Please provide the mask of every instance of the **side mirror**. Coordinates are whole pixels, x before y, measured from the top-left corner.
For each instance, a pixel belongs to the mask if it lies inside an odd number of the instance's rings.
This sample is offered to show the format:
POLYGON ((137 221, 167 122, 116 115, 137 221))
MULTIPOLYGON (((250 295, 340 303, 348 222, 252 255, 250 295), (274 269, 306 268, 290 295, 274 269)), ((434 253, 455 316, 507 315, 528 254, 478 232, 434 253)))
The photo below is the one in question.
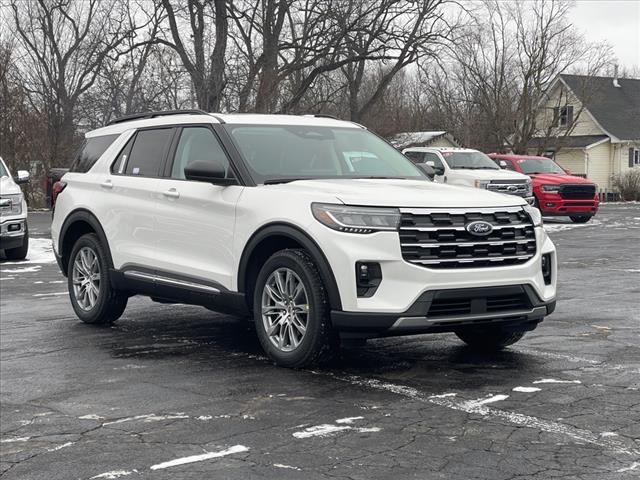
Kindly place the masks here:
POLYGON ((205 182, 224 186, 237 184, 237 180, 234 178, 230 178, 226 177, 226 172, 224 168, 221 164, 208 161, 197 160, 188 164, 184 169, 185 176, 186 180, 205 182))
POLYGON ((417 167, 421 169, 429 179, 433 180, 436 174, 436 173, 433 167, 427 163, 419 163, 421 164, 417 164, 417 167))
POLYGON ((28 171, 22 170, 18 170, 17 175, 14 179, 15 183, 21 185, 19 184, 24 184, 28 183, 30 179, 30 175, 28 171))
POLYGON ((508 167, 507 162, 504 160, 500 160, 499 163, 500 168, 505 169, 508 167))
POLYGON ((433 168, 435 168, 435 164, 434 161, 430 160, 428 161, 425 162, 425 163, 433 168))

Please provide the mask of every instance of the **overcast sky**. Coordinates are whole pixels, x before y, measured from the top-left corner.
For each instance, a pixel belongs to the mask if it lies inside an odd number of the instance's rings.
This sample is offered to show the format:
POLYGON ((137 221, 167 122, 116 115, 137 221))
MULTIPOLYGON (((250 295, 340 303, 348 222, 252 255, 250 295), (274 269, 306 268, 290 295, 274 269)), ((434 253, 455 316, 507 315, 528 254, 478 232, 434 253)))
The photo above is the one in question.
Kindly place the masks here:
POLYGON ((640 0, 577 0, 572 16, 574 25, 582 30, 590 40, 606 40, 612 47, 621 64, 629 67, 640 66, 640 0))

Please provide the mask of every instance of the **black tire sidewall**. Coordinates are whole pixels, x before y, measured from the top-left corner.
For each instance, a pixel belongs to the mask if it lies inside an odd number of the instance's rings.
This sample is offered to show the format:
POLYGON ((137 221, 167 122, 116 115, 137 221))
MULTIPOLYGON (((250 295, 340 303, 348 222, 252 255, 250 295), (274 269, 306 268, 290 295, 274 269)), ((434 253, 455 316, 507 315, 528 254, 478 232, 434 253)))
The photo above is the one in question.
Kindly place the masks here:
POLYGON ((320 343, 326 341, 322 329, 327 328, 326 321, 326 296, 323 285, 314 279, 314 274, 305 262, 304 258, 289 250, 285 250, 277 253, 267 260, 258 274, 254 294, 253 308, 256 331, 263 349, 279 364, 285 366, 296 366, 305 364, 308 358, 312 357, 315 351, 323 347, 320 343), (301 344, 294 350, 290 352, 283 352, 271 343, 263 324, 261 309, 261 304, 263 289, 267 279, 277 268, 290 268, 299 276, 305 288, 309 305, 309 312, 307 318, 307 329, 301 344))
POLYGON ((68 270, 68 287, 70 300, 73 308, 79 319, 86 323, 95 324, 103 323, 103 319, 109 307, 109 300, 111 296, 111 289, 109 275, 109 267, 105 252, 98 238, 95 234, 86 234, 79 238, 74 245, 70 255, 68 270), (73 292, 73 265, 78 252, 85 247, 89 247, 94 251, 98 259, 100 270, 100 288, 97 302, 91 310, 85 310, 80 307, 73 292))

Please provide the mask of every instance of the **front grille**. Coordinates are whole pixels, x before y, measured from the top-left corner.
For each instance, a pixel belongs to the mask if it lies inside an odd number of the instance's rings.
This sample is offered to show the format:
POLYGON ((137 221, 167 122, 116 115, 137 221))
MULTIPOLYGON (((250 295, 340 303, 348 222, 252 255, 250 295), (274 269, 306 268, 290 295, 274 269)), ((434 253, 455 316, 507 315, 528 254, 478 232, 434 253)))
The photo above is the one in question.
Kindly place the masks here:
POLYGON ((401 209, 401 221, 399 234, 402 254, 405 261, 428 268, 439 269, 472 268, 511 265, 524 263, 534 256, 536 252, 535 230, 528 214, 520 207, 507 207, 499 209, 442 210, 438 209, 401 209), (465 226, 474 221, 484 221, 493 225, 493 230, 488 236, 477 236, 468 232, 465 226))
POLYGON ((515 195, 522 197, 528 197, 532 195, 530 183, 525 180, 521 181, 513 180, 493 180, 486 186, 487 190, 499 193, 515 195))
POLYGON ((450 316, 459 316, 475 314, 496 313, 515 311, 527 310, 531 308, 530 302, 525 292, 516 287, 508 290, 519 290, 500 294, 469 295, 468 297, 458 298, 442 298, 436 297, 432 302, 427 314, 428 318, 450 316))
POLYGON ((594 198, 596 191, 596 186, 587 184, 585 185, 561 185, 559 192, 560 196, 564 199, 583 200, 591 200, 594 198))

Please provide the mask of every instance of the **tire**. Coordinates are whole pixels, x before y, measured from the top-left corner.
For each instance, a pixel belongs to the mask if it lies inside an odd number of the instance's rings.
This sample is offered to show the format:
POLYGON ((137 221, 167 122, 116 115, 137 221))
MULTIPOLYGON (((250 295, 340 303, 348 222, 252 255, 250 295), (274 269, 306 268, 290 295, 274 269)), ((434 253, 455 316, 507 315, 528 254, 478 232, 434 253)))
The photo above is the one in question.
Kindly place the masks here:
POLYGON ((592 217, 589 215, 574 215, 569 217, 573 223, 585 223, 589 222, 592 217))
POLYGON ((460 339, 473 349, 481 351, 497 351, 515 343, 522 339, 526 332, 515 332, 505 331, 497 327, 486 327, 484 328, 459 330, 456 334, 460 339))
POLYGON ((19 247, 14 248, 10 249, 5 249, 5 255, 8 260, 22 260, 26 258, 28 252, 29 246, 29 236, 28 229, 27 227, 23 240, 23 244, 19 247))
POLYGON ((85 323, 96 325, 110 325, 120 317, 126 308, 128 297, 125 293, 113 289, 110 282, 109 265, 106 252, 95 234, 91 233, 84 235, 77 240, 72 249, 68 267, 68 289, 72 306, 79 319, 85 323), (83 283, 74 285, 74 281, 83 283))
POLYGON ((263 265, 258 275, 254 292, 253 313, 257 333, 263 349, 276 364, 283 367, 298 368, 327 362, 335 357, 338 349, 338 338, 331 325, 326 290, 316 266, 312 259, 304 250, 288 249, 274 253, 263 265), (281 282, 278 286, 278 276, 281 282), (302 286, 301 292, 298 285, 302 286))

